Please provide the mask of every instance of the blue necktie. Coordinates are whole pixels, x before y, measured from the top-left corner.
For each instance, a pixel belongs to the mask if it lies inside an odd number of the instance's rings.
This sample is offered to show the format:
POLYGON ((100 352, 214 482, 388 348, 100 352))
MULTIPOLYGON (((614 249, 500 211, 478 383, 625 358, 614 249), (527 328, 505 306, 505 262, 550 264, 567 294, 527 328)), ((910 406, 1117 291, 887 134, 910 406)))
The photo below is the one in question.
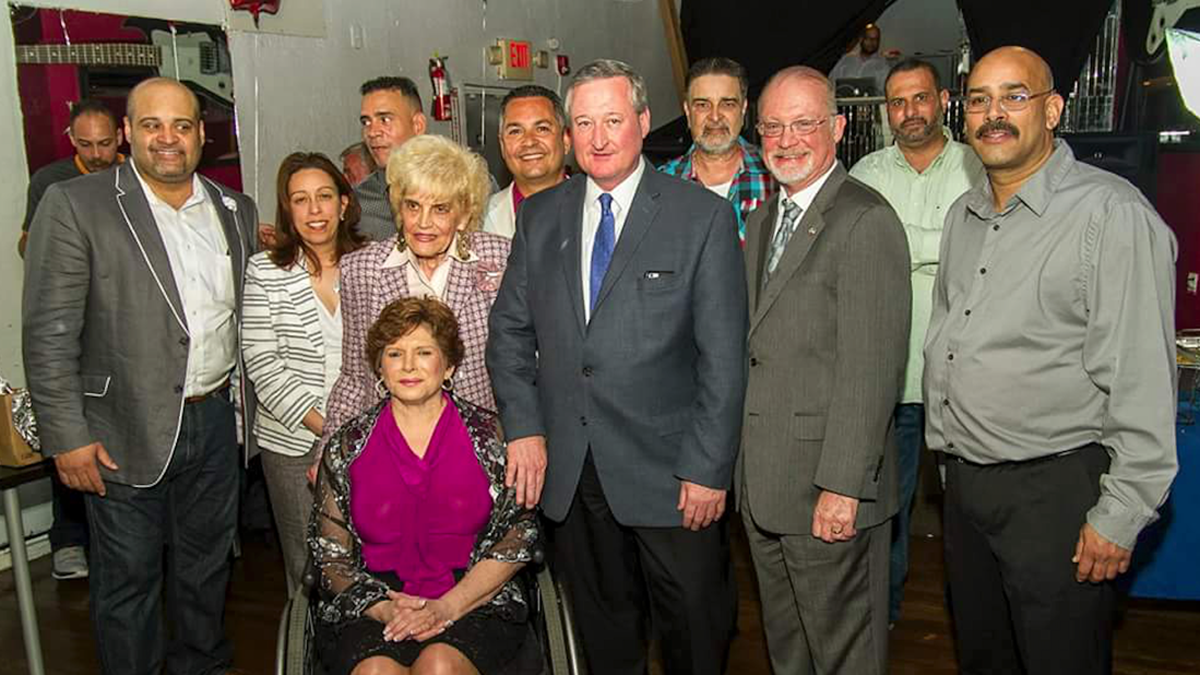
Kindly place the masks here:
POLYGON ((613 198, 611 194, 605 193, 599 196, 601 207, 601 216, 599 226, 596 232, 593 244, 591 259, 589 312, 594 312, 595 306, 605 275, 610 263, 615 244, 615 220, 611 207, 613 198))

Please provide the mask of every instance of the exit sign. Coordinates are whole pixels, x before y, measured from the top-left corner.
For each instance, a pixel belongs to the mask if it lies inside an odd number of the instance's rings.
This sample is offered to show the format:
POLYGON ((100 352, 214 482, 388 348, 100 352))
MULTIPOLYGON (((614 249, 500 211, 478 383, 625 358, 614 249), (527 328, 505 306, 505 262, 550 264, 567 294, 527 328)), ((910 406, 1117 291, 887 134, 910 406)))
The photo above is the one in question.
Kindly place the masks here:
POLYGON ((522 80, 529 81, 533 79, 533 64, 531 43, 527 41, 500 39, 498 43, 502 56, 502 60, 498 68, 498 76, 504 80, 522 80))

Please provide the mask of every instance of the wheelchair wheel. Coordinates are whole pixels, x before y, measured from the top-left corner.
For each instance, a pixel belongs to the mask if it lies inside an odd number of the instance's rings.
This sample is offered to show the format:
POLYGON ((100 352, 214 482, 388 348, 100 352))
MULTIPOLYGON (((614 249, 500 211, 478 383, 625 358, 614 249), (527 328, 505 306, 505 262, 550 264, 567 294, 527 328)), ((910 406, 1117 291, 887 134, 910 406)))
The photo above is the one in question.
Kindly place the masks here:
POLYGON ((537 575, 537 585, 541 610, 541 616, 545 637, 545 653, 549 667, 549 675, 584 675, 586 671, 578 656, 580 652, 576 640, 567 597, 547 566, 542 566, 537 575))
POLYGON ((276 662, 276 675, 310 675, 314 672, 312 659, 313 645, 313 626, 310 612, 309 593, 308 588, 298 588, 285 606, 278 636, 276 662))

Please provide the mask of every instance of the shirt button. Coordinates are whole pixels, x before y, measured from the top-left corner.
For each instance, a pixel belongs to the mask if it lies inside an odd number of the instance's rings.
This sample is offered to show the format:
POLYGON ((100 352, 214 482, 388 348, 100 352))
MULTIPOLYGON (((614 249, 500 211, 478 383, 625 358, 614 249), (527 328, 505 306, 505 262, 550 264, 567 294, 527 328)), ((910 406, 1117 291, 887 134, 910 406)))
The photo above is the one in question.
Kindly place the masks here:
POLYGON ((949 406, 950 404, 950 402, 948 398, 942 400, 942 404, 945 406, 949 406))
POLYGON ((1000 227, 998 224, 992 226, 993 231, 999 231, 1000 227))
POLYGON ((755 357, 751 357, 749 361, 750 365, 750 366, 755 367, 758 365, 758 359, 755 357))
POLYGON ((583 377, 591 377, 593 373, 593 369, 589 366, 585 366, 582 370, 583 377))
POLYGON ((970 309, 966 309, 968 310, 965 310, 964 315, 969 317, 971 315, 972 311, 970 309))
POLYGON ((947 444, 947 449, 953 450, 955 448, 955 444, 952 442, 951 442, 947 444))
POLYGON ((588 422, 586 416, 581 416, 580 418, 580 422, 582 426, 587 426, 588 422))
POLYGON ((949 354, 947 358, 951 361, 954 360, 954 354, 952 353, 950 354, 949 354))
POLYGON ((987 269, 985 268, 980 268, 980 273, 981 275, 985 275, 987 273, 987 269))

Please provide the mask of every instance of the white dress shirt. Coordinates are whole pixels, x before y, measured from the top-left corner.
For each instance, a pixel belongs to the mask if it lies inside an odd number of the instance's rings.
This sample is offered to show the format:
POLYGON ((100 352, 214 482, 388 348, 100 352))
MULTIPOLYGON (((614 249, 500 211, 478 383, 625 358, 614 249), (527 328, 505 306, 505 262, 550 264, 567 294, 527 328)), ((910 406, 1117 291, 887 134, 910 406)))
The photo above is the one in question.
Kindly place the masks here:
MULTIPOLYGON (((591 274, 591 257, 601 217, 600 195, 606 193, 588 176, 586 183, 586 188, 582 224, 581 255, 581 271, 585 319, 590 320, 591 274)), ((611 206, 614 218, 614 253, 619 241, 627 215, 631 206, 645 168, 645 160, 640 157, 638 165, 633 173, 612 190, 607 192, 613 197, 611 206)))
POLYGON ((789 200, 801 208, 801 218, 811 205, 813 201, 829 177, 836 163, 835 161, 814 183, 789 196, 785 187, 779 190, 779 206, 776 220, 771 235, 780 227, 785 211, 785 201, 789 200))
POLYGON ((183 307, 190 339, 184 391, 185 397, 207 394, 224 385, 236 363, 237 343, 236 300, 230 252, 217 210, 200 178, 193 174, 192 194, 178 210, 159 198, 135 170, 162 238, 183 307))
POLYGON ((327 410, 326 405, 330 393, 335 382, 341 371, 343 326, 339 303, 331 314, 323 301, 316 294, 314 289, 314 298, 317 309, 318 320, 322 334, 325 354, 324 365, 324 388, 322 392, 320 411, 324 414, 327 410))

